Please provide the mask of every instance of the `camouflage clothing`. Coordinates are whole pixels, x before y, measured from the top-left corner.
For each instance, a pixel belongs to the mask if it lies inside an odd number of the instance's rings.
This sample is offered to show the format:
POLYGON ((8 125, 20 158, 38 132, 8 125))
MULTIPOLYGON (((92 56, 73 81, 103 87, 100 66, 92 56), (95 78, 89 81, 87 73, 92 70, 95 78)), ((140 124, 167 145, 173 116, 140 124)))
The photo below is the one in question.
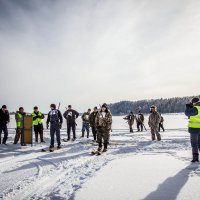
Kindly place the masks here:
POLYGON ((152 140, 155 140, 155 135, 157 136, 157 140, 161 140, 161 137, 159 133, 158 132, 159 124, 161 120, 161 117, 159 113, 157 112, 152 112, 149 117, 149 119, 148 123, 151 130, 152 138, 152 140))
POLYGON ((88 112, 84 112, 86 113, 83 113, 82 117, 81 117, 83 122, 85 123, 89 123, 89 119, 90 113, 88 112))
POLYGON ((127 120, 129 126, 130 132, 131 133, 133 133, 133 128, 132 127, 134 123, 135 117, 136 119, 135 115, 131 114, 130 114, 123 119, 127 120))
POLYGON ((112 115, 110 111, 104 112, 100 111, 102 112, 98 112, 95 120, 95 124, 97 128, 97 142, 99 143, 99 147, 103 146, 102 145, 102 138, 104 141, 104 148, 106 147, 107 149, 107 145, 109 140, 109 136, 111 128, 112 122, 112 115))

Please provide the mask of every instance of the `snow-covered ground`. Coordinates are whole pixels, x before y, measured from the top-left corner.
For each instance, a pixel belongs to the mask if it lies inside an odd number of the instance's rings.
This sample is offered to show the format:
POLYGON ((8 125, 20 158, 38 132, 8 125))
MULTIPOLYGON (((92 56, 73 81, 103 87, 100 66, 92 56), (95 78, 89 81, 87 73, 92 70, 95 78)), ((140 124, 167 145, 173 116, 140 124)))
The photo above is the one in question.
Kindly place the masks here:
MULTIPOLYGON (((12 128, 9 132, 8 146, 0 145, 0 198, 7 200, 14 199, 18 200, 39 199, 55 199, 100 200, 125 199, 136 200, 140 199, 151 200, 156 200, 191 199, 196 200, 200 199, 199 187, 200 183, 200 168, 199 164, 191 164, 191 151, 189 139, 189 135, 187 132, 187 118, 182 114, 164 115, 165 121, 166 132, 161 132, 162 138, 160 142, 150 140, 150 131, 139 133, 137 132, 129 133, 127 123, 120 117, 113 117, 113 132, 111 138, 112 143, 109 147, 109 151, 101 156, 93 156, 89 153, 98 146, 91 143, 92 137, 88 140, 79 138, 81 134, 80 132, 81 122, 79 118, 78 123, 78 127, 77 138, 76 142, 62 143, 63 147, 61 150, 52 153, 46 152, 41 152, 41 148, 45 147, 49 144, 39 144, 32 146, 21 147, 19 144, 15 146, 11 144, 14 136, 12 128)), ((45 130, 45 139, 49 143, 49 132, 45 130)), ((66 133, 64 128, 62 131, 62 138, 66 138, 66 133)))

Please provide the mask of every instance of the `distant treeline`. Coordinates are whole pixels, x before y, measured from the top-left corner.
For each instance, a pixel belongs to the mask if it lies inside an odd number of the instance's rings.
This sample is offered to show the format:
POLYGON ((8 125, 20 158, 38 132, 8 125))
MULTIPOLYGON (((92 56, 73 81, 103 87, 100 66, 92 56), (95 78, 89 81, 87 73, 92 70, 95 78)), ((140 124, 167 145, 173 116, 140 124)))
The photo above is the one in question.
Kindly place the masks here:
MULTIPOLYGON (((164 99, 163 98, 159 99, 144 100, 136 101, 121 101, 117 103, 115 103, 109 104, 109 107, 113 115, 123 115, 131 112, 132 111, 136 114, 139 110, 144 113, 149 113, 150 107, 153 105, 157 106, 159 112, 162 113, 177 113, 184 112, 185 108, 185 104, 191 101, 191 99, 195 96, 190 96, 188 97, 179 97, 164 99)), ((194 97, 200 97, 200 95, 194 97)))

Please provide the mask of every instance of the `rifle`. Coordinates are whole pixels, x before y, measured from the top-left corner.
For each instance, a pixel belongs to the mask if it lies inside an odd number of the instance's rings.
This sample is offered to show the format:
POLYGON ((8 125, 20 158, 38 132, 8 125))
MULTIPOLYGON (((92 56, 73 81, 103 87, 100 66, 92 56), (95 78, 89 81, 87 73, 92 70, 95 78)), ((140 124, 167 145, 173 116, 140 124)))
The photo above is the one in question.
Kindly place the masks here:
POLYGON ((59 110, 61 103, 59 102, 58 106, 58 110, 59 110))

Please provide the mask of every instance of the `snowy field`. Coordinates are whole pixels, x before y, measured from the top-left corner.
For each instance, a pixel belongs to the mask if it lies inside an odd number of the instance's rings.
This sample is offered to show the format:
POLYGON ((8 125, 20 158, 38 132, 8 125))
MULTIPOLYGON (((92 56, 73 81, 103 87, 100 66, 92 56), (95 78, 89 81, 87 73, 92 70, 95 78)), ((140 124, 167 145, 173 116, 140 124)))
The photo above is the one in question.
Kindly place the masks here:
MULTIPOLYGON (((45 129, 45 139, 48 144, 39 144, 31 146, 22 147, 19 145, 12 145, 14 134, 12 129, 9 130, 8 146, 0 145, 0 199, 10 200, 13 199, 19 200, 38 199, 52 199, 59 200, 63 199, 88 200, 137 200, 141 199, 150 200, 171 200, 175 199, 184 200, 200 200, 200 194, 199 190, 200 180, 200 164, 190 164, 191 156, 191 151, 189 139, 189 135, 187 132, 187 118, 182 114, 170 114, 164 115, 166 132, 161 132, 162 138, 160 142, 150 140, 151 136, 147 124, 147 115, 145 120, 145 124, 148 129, 147 132, 138 133, 134 128, 134 133, 129 133, 127 123, 120 117, 113 117, 113 130, 111 138, 112 143, 109 147, 108 152, 100 156, 93 156, 89 153, 98 146, 91 143, 92 137, 88 140, 86 139, 80 139, 81 133, 80 134, 81 122, 79 118, 78 122, 77 140, 74 142, 62 143, 63 148, 52 153, 40 151, 49 144, 49 131, 45 129)), ((66 138, 65 126, 62 130, 62 138, 66 138)), ((15 122, 11 122, 10 129, 14 123, 15 122)))

